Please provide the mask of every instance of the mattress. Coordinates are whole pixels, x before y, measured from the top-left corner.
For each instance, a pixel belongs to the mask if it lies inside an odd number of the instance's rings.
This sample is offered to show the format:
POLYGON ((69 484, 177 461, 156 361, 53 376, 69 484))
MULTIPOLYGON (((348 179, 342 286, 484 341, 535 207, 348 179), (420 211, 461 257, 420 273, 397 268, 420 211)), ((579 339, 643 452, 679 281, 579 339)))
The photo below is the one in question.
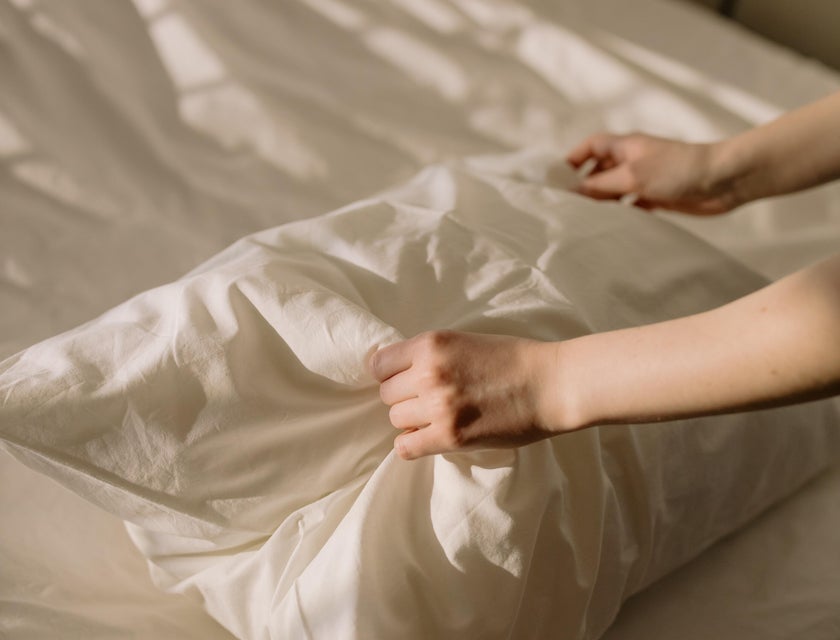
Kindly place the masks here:
MULTIPOLYGON (((660 0, 522 4, 486 1, 356 3, 310 0, 270 8, 259 3, 137 1, 101 3, 55 1, 0 3, 4 63, 0 70, 0 207, 2 267, 0 350, 4 356, 87 320, 142 290, 178 277, 244 234, 334 209, 400 182, 428 164, 461 157, 530 148, 562 150, 596 129, 636 130, 702 141, 731 134, 839 88, 837 75, 694 8, 660 0)), ((120 521, 3 454, 0 488, 0 629, 10 637, 231 637, 192 600, 156 590, 120 521)), ((840 477, 833 471, 766 513, 742 531, 629 601, 606 637, 616 639, 678 634, 682 637, 836 637, 839 623, 832 534, 840 523, 837 501, 840 477)), ((690 220, 662 214, 768 277, 776 277, 835 250, 840 236, 840 189, 833 186, 753 205, 721 220, 690 220)))

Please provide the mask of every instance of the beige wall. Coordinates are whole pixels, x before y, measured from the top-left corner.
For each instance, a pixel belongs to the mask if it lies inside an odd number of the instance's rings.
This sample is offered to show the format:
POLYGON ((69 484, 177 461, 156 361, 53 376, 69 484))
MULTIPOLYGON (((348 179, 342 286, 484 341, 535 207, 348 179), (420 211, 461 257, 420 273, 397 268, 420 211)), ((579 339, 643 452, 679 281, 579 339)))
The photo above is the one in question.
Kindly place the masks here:
MULTIPOLYGON (((840 70, 840 0, 738 0, 735 17, 740 23, 769 38, 834 67, 840 70)), ((715 8, 720 4, 719 0, 686 0, 698 4, 715 8)))

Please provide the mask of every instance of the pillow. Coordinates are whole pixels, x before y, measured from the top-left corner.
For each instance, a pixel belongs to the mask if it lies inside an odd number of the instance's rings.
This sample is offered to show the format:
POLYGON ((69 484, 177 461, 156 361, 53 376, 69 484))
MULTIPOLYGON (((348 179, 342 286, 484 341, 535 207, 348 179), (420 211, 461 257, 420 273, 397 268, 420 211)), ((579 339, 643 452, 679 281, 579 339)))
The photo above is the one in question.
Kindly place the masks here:
POLYGON ((763 279, 695 237, 655 217, 617 204, 592 202, 530 178, 533 161, 515 157, 469 161, 428 168, 406 185, 318 218, 281 226, 243 239, 180 280, 140 295, 76 329, 34 346, 0 364, 0 437, 11 454, 123 519, 161 587, 202 600, 210 614, 240 638, 544 637, 597 638, 611 622, 623 600, 740 526, 824 468, 838 450, 837 413, 832 402, 667 424, 594 428, 517 449, 444 455, 406 463, 392 453, 393 429, 364 363, 373 348, 435 327, 556 340, 690 314, 728 302, 765 284, 763 279))

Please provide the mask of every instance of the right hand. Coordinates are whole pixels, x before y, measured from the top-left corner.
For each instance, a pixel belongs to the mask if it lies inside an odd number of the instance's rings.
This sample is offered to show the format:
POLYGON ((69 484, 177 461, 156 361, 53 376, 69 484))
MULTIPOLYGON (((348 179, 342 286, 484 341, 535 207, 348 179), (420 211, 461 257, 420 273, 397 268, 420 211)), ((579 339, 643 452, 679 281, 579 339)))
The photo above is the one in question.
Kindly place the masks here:
POLYGON ((594 171, 582 181, 579 192, 595 199, 616 199, 632 194, 637 197, 635 205, 645 209, 660 208, 698 215, 712 215, 727 212, 737 205, 735 194, 727 180, 722 178, 715 145, 686 143, 641 134, 619 135, 600 133, 589 137, 568 154, 567 161, 575 168, 580 168, 589 158, 598 161, 594 171))
POLYGON ((565 406, 566 385, 560 383, 559 343, 548 343, 505 336, 473 334, 450 331, 434 331, 379 349, 369 359, 369 368, 380 384, 380 397, 390 408, 391 423, 403 433, 395 439, 395 448, 399 456, 408 460, 427 455, 490 447, 516 447, 556 435, 582 425, 575 424, 573 412, 565 406))

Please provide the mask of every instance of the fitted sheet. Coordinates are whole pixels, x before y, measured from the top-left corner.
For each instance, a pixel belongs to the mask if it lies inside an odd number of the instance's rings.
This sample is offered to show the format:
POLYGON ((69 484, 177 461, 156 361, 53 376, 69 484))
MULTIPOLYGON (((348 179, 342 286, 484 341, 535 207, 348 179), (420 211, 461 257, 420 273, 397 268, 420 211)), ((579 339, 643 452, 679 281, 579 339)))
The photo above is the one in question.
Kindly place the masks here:
MULTIPOLYGON (((560 148, 601 127, 707 139, 734 132, 838 88, 836 75, 691 8, 662 1, 512 4, 495 2, 293 3, 281 11, 252 3, 177 2, 104 3, 94 9, 80 2, 0 2, 0 39, 8 53, 0 70, 0 203, 2 276, 0 348, 5 355, 85 320, 142 289, 175 278, 223 246, 249 232, 285 221, 282 210, 314 215, 386 187, 437 159, 536 144, 560 148)), ((85 578, 104 545, 117 566, 136 567, 138 560, 113 519, 46 481, 37 482, 4 454, 3 514, 13 514, 0 530, 3 557, 0 602, 3 630, 34 638, 50 626, 106 638, 114 622, 95 601, 135 608, 137 637, 151 636, 180 619, 196 619, 195 637, 225 636, 186 603, 160 605, 164 596, 144 587, 145 600, 126 582, 85 578), (49 516, 60 507, 65 529, 55 529, 49 516), (71 555, 61 541, 75 541, 71 555)), ((723 220, 681 222, 768 275, 778 275, 828 252, 838 236, 838 198, 836 186, 753 206, 723 220)), ((789 518, 763 520, 743 538, 801 559, 797 572, 778 574, 777 584, 810 575, 806 588, 832 595, 836 589, 822 554, 802 553, 815 545, 799 522, 831 527, 832 476, 789 518)), ((752 589, 757 575, 768 576, 763 558, 746 553, 730 554, 706 584, 727 587, 731 623, 718 626, 738 630, 736 637, 761 637, 774 627, 738 615, 780 603, 778 589, 752 589)), ((818 606, 794 611, 789 623, 831 629, 833 608, 818 606)), ((658 604, 680 589, 651 592, 649 610, 674 611, 658 604)), ((686 627, 702 629, 703 616, 685 616, 686 627)), ((701 589, 702 570, 681 584, 701 589)))

